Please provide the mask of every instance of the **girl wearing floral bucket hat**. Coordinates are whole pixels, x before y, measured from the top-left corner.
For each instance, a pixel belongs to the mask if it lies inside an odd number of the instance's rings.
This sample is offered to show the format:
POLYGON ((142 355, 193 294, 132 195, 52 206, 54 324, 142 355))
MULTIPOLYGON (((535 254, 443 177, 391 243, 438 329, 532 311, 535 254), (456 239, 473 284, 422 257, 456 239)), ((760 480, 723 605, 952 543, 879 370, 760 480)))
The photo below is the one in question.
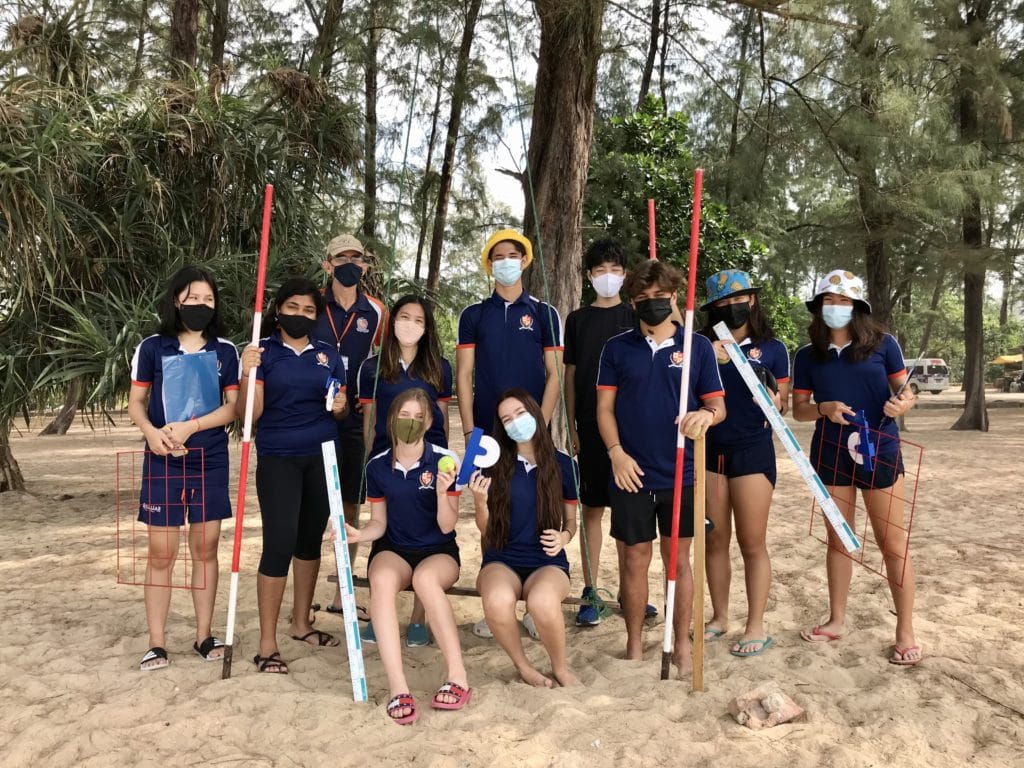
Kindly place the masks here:
POLYGON ((709 430, 707 442, 707 514, 715 526, 707 541, 706 570, 714 615, 704 627, 705 642, 720 638, 728 628, 729 598, 731 576, 730 549, 733 520, 744 563, 748 610, 745 631, 729 649, 737 657, 757 656, 774 643, 765 630, 763 619, 771 582, 771 567, 766 542, 768 517, 776 479, 776 464, 772 432, 738 371, 712 329, 718 322, 724 322, 757 374, 773 393, 776 407, 783 413, 788 398, 789 358, 785 345, 775 337, 770 321, 764 313, 749 274, 733 268, 712 275, 707 282, 707 301, 702 308, 708 315, 708 322, 702 333, 712 339, 725 392, 727 419, 709 430))
MULTIPOLYGON (((899 343, 873 320, 862 280, 847 270, 834 270, 819 281, 814 297, 805 303, 813 318, 809 327, 810 344, 798 350, 794 360, 793 415, 799 421, 816 421, 810 457, 827 489, 848 521, 853 525, 856 488, 860 489, 878 546, 883 553, 897 615, 894 651, 888 660, 893 664, 908 666, 918 664, 923 656, 914 634, 912 616, 915 593, 915 573, 908 551, 904 517, 904 470, 895 420, 913 406, 915 397, 905 386, 908 375, 899 343), (850 421, 862 411, 869 427, 879 435, 871 470, 856 446, 859 428, 850 421), (902 573, 902 587, 896 584, 902 573)), ((828 621, 800 633, 804 640, 813 643, 839 640, 844 632, 853 563, 830 532, 827 559, 830 611, 828 621)))

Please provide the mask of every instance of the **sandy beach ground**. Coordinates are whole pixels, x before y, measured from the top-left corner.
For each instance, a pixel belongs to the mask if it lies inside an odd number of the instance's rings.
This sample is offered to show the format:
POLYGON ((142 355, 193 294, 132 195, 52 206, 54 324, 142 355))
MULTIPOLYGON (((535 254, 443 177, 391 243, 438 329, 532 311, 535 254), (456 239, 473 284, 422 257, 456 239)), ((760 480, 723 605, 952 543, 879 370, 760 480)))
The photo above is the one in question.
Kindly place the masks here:
MULTIPOLYGON (((538 691, 518 681, 507 658, 493 642, 474 638, 470 628, 482 615, 478 599, 454 598, 474 698, 463 712, 433 712, 427 705, 445 670, 435 646, 404 651, 409 679, 423 713, 417 725, 403 729, 387 722, 385 677, 373 646, 366 649, 370 704, 353 703, 344 648, 314 649, 290 640, 282 621, 280 647, 293 672, 288 676, 257 675, 251 662, 257 637, 255 573, 260 547, 259 514, 252 480, 245 521, 234 674, 222 682, 220 664, 206 664, 190 650, 194 632, 189 594, 175 591, 169 624, 170 668, 145 675, 137 667, 147 645, 141 588, 117 584, 115 576, 115 452, 140 448, 137 432, 124 421, 116 428, 91 431, 80 421, 65 438, 15 437, 13 444, 30 492, 0 494, 0 572, 4 637, 0 650, 0 763, 4 766, 302 766, 337 765, 496 766, 613 766, 692 765, 813 767, 828 766, 1020 766, 1024 735, 1024 652, 1021 536, 1024 511, 1024 408, 992 409, 990 433, 948 431, 957 414, 947 394, 911 414, 907 438, 925 447, 911 543, 919 577, 916 627, 926 658, 916 669, 888 665, 894 626, 883 579, 862 569, 855 571, 847 632, 841 642, 809 646, 797 633, 827 617, 823 545, 808 534, 810 496, 783 453, 769 534, 775 579, 766 619, 776 645, 758 658, 733 658, 727 646, 741 632, 745 609, 740 556, 735 546, 731 626, 727 638, 707 645, 705 693, 692 693, 688 682, 658 680, 661 623, 648 630, 648 660, 623 661, 624 627, 615 614, 596 628, 576 629, 567 607, 568 647, 583 688, 538 691), (806 720, 757 733, 737 725, 725 711, 730 697, 774 679, 807 711, 806 720)), ((463 556, 462 585, 473 586, 480 559, 468 497, 458 526, 463 556)), ((222 576, 214 625, 223 637, 233 524, 227 523, 220 546, 222 576)), ((606 538, 600 581, 615 594, 614 547, 606 538)), ((331 549, 327 544, 317 600, 330 600, 331 549)), ((570 547, 574 595, 583 584, 576 543, 570 547)), ((340 635, 341 619, 321 612, 315 626, 340 635)), ((651 568, 654 603, 661 603, 661 565, 651 568)), ((529 656, 542 665, 544 650, 524 635, 529 656)), ((794 430, 807 447, 811 428, 799 424, 794 430)))

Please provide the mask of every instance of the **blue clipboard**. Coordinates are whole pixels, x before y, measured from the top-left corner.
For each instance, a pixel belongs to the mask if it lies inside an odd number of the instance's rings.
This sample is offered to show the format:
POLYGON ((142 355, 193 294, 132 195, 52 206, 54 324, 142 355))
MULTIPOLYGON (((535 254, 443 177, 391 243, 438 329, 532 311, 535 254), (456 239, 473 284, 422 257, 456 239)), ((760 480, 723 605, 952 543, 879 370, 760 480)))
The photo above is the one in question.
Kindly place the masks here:
POLYGON ((162 357, 162 401, 166 423, 185 421, 203 416, 219 408, 221 404, 221 397, 217 354, 211 351, 162 357))

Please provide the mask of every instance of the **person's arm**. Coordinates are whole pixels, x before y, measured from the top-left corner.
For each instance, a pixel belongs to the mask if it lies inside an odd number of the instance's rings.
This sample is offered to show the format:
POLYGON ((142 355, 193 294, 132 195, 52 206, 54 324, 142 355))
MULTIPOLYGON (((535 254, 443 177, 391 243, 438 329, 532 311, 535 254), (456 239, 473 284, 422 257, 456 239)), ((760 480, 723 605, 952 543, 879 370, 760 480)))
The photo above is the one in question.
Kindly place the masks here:
POLYGON ((475 346, 470 345, 458 348, 456 353, 457 369, 456 374, 458 403, 458 407, 465 435, 469 434, 474 429, 473 410, 473 401, 474 397, 473 388, 474 380, 475 346))
POLYGON ((579 439, 576 424, 576 409, 575 386, 576 366, 571 364, 564 365, 565 397, 565 403, 572 450, 573 455, 577 454, 579 450, 579 439))
POLYGON ((615 388, 599 388, 597 394, 597 417, 599 431, 607 449, 612 466, 612 473, 617 487, 628 492, 638 492, 643 486, 641 478, 644 473, 635 460, 623 449, 619 436, 619 431, 614 412, 617 393, 615 388))
POLYGON ((457 469, 447 472, 438 472, 435 486, 437 498, 437 523, 442 533, 448 534, 455 529, 458 519, 458 512, 460 493, 453 489, 457 474, 457 469))
POLYGON ((373 442, 376 409, 371 400, 369 403, 363 403, 362 414, 362 424, 364 443, 365 446, 371 446, 373 442))
POLYGON ((475 523, 481 535, 485 535, 489 516, 489 512, 487 504, 489 486, 491 481, 489 477, 485 477, 480 470, 475 470, 472 475, 468 486, 473 495, 475 523))
POLYGON ((236 405, 238 390, 235 388, 224 391, 224 403, 212 412, 183 422, 173 422, 166 425, 163 430, 177 445, 185 445, 187 440, 200 431, 224 426, 235 421, 237 417, 236 405))
POLYGON ((550 425, 560 398, 560 378, 561 354, 559 349, 550 349, 544 351, 546 378, 541 407, 546 424, 550 425))
POLYGON ((680 430, 687 438, 696 439, 705 434, 709 428, 724 421, 726 414, 726 410, 724 396, 715 396, 703 399, 700 407, 695 410, 687 412, 680 426, 680 430))
POLYGON ((897 419, 911 409, 916 401, 916 397, 908 386, 900 390, 908 380, 909 377, 905 371, 902 375, 892 377, 888 380, 893 394, 886 402, 883 407, 883 414, 892 419, 897 419))
POLYGON ((350 544, 366 544, 378 540, 385 534, 387 523, 386 501, 382 498, 371 498, 367 497, 371 507, 370 520, 359 529, 346 523, 346 534, 350 544))
POLYGON ((256 347, 249 345, 242 353, 242 375, 238 377, 238 398, 235 402, 235 412, 240 420, 245 418, 245 405, 249 392, 249 376, 256 376, 256 387, 252 403, 252 419, 255 424, 263 414, 263 383, 259 378, 259 368, 262 361, 263 347, 256 347))
POLYGON ((146 441, 149 448, 154 454, 164 456, 179 445, 170 435, 152 424, 148 418, 147 408, 150 391, 150 387, 133 384, 130 390, 127 412, 131 420, 140 430, 146 441))

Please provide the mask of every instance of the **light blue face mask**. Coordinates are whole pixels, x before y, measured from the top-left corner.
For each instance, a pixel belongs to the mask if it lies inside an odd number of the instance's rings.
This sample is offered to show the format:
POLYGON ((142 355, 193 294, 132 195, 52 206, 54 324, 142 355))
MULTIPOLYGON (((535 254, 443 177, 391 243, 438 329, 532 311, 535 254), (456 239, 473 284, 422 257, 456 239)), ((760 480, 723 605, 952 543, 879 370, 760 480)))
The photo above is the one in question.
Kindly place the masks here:
POLYGON ((842 329, 849 325, 852 319, 853 309, 853 305, 824 305, 822 308, 822 319, 829 328, 834 329, 842 329))
POLYGON ((492 272, 495 279, 498 283, 506 287, 514 285, 518 282, 522 275, 522 260, 514 258, 506 258, 492 262, 492 272))
POLYGON ((534 417, 528 413, 523 413, 510 421, 504 425, 506 432, 511 439, 518 443, 522 443, 530 441, 533 437, 536 431, 537 423, 534 417))

